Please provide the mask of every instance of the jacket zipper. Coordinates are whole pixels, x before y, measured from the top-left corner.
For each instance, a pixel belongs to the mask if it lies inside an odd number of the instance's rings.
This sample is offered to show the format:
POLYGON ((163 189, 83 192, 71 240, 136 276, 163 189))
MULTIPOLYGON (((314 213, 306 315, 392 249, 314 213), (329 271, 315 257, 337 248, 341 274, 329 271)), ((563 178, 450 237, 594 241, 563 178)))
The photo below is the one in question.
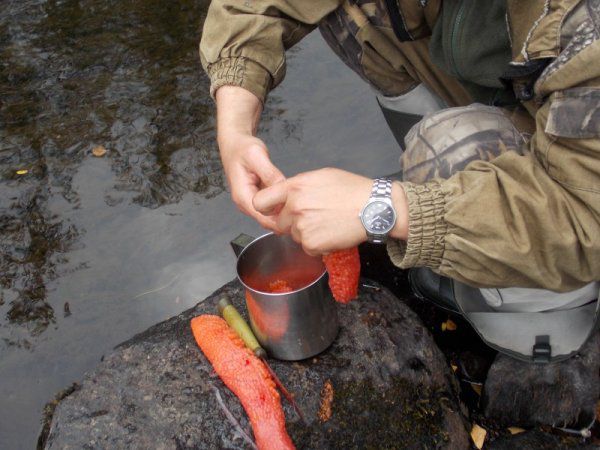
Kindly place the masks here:
POLYGON ((461 1, 459 8, 456 14, 450 37, 450 41, 449 52, 451 66, 456 75, 460 79, 464 79, 459 70, 458 65, 456 61, 456 56, 458 52, 458 46, 459 34, 460 28, 464 13, 465 5, 465 1, 461 1))

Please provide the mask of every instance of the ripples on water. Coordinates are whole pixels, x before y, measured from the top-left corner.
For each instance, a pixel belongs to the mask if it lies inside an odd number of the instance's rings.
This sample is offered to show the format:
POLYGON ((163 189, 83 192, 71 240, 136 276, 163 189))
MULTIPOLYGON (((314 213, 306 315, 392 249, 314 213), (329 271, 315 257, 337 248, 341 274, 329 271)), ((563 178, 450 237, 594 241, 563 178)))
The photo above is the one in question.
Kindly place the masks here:
MULTIPOLYGON (((4 0, 0 9, 0 400, 0 448, 33 448, 43 405, 59 391, 91 370, 112 347, 153 324, 189 308, 235 275, 235 260, 227 243, 241 231, 252 234, 263 232, 253 221, 240 214, 231 203, 225 188, 214 137, 213 107, 197 53, 198 40, 208 1, 142 1, 86 0, 74 1, 4 0), (109 152, 100 159, 89 154, 96 145, 104 145, 109 152)), ((275 162, 287 176, 327 165, 373 176, 388 173, 397 162, 397 145, 384 124, 371 90, 337 60, 316 33, 290 52, 286 81, 269 99, 260 130, 275 162)))
POLYGON ((132 202, 151 208, 179 200, 188 190, 212 197, 223 190, 223 180, 212 135, 211 100, 206 96, 208 81, 199 74, 200 68, 196 49, 207 1, 80 1, 5 1, 0 16, 0 200, 0 280, 3 290, 0 299, 0 310, 10 323, 25 326, 34 334, 43 331, 54 319, 56 312, 46 301, 46 282, 57 276, 57 267, 65 263, 64 253, 76 244, 81 229, 49 211, 48 204, 54 196, 61 196, 74 209, 78 208, 79 197, 70 184, 75 170, 95 145, 106 145, 112 169, 117 176, 117 183, 105 200, 109 205, 124 201, 119 192, 136 192, 132 202), (29 171, 26 175, 16 175, 21 168, 29 171))

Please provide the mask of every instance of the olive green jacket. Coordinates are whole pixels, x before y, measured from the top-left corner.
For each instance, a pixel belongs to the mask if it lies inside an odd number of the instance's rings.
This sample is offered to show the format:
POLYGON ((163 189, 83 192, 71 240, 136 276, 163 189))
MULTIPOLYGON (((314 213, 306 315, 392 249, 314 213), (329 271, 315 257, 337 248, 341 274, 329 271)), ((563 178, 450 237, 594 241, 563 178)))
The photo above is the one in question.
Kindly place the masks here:
MULTIPOLYGON (((506 18, 510 63, 504 80, 525 108, 534 133, 525 156, 509 151, 490 162, 476 161, 447 180, 440 179, 422 185, 403 183, 409 205, 409 240, 390 242, 387 247, 392 261, 401 268, 427 266, 439 273, 474 286, 503 287, 541 287, 557 291, 572 290, 600 277, 600 0, 508 0, 506 18)), ((279 84, 285 75, 285 51, 339 9, 344 8, 357 26, 364 77, 391 94, 401 94, 423 81, 452 107, 480 100, 473 86, 481 85, 491 90, 503 85, 499 81, 462 77, 447 67, 440 68, 434 50, 429 47, 440 33, 443 14, 440 1, 399 1, 400 15, 410 42, 400 42, 381 9, 386 7, 383 0, 359 1, 213 0, 204 27, 200 50, 202 63, 211 80, 211 94, 224 84, 244 87, 264 101, 269 91, 279 84), (389 89, 385 89, 386 80, 394 80, 389 89)), ((477 57, 470 71, 466 58, 460 73, 477 73, 477 57)), ((458 0, 445 0, 450 4, 457 5, 458 0)))

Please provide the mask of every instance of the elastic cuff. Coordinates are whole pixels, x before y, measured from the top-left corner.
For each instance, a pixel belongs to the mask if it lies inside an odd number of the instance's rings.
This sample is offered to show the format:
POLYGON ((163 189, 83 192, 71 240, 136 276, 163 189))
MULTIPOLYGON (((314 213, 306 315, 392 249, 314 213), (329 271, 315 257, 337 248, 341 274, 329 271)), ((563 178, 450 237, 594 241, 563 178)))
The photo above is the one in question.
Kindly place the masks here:
POLYGON ((401 268, 419 267, 426 266, 434 269, 439 267, 442 259, 447 226, 444 219, 445 209, 445 194, 442 192, 440 182, 435 181, 422 185, 418 185, 406 182, 402 184, 408 201, 409 221, 408 225, 409 231, 407 241, 392 240, 388 241, 387 249, 391 260, 395 265, 401 268))
POLYGON ((272 82, 272 78, 268 71, 259 64, 253 61, 243 57, 236 57, 232 58, 224 58, 209 66, 207 71, 211 81, 210 94, 213 99, 218 88, 226 85, 237 86, 241 87, 251 92, 256 96, 264 103, 272 82))

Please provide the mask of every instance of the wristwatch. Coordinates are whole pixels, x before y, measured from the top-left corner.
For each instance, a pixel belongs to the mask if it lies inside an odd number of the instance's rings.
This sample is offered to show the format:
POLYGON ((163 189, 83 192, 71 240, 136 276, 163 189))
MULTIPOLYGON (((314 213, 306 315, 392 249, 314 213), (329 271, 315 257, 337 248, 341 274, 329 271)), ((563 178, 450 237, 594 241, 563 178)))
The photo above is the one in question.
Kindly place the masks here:
POLYGON ((391 198, 392 186, 392 181, 387 178, 380 178, 374 180, 373 186, 370 198, 359 214, 359 217, 366 231, 367 235, 368 241, 372 243, 384 243, 389 232, 393 229, 396 219, 396 213, 393 207, 391 198))

